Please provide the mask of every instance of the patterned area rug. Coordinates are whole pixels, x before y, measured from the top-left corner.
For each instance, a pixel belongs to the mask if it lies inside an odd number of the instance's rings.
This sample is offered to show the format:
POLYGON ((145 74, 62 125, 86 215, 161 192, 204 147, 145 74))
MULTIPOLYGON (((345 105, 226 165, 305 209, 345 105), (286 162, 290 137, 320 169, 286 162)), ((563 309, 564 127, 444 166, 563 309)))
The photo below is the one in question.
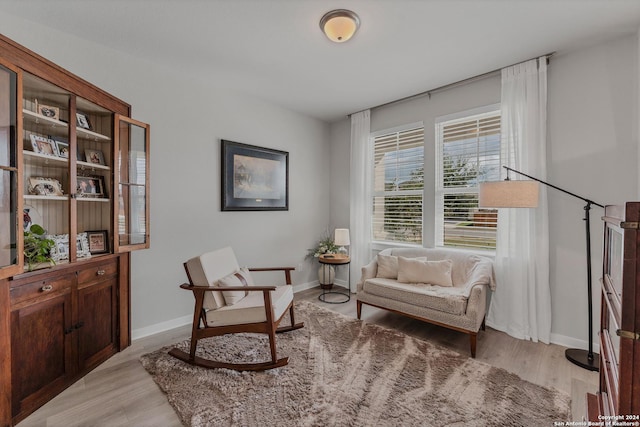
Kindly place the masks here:
MULTIPOLYGON (((545 426, 570 419, 570 397, 560 391, 535 385, 503 370, 393 330, 353 319, 305 301, 296 302, 296 320, 305 322, 305 328, 278 335, 278 357, 289 356, 289 364, 284 367, 257 373, 239 372, 222 369, 209 370, 189 365, 167 355, 172 346, 141 356, 141 363, 165 393, 184 424, 190 426, 236 425, 241 426, 545 426)), ((264 335, 241 334, 200 340, 198 352, 203 357, 248 362, 268 361, 268 341, 264 335)), ((188 352, 188 340, 176 345, 188 352)))

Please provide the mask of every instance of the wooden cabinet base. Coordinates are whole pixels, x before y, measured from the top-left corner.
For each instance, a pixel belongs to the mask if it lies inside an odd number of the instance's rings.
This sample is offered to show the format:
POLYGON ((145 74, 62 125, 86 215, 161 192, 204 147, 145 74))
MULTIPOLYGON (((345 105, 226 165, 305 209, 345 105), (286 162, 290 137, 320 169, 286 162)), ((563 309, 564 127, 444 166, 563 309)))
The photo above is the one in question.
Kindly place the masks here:
POLYGON ((10 291, 11 377, 11 423, 16 424, 121 349, 120 318, 128 319, 128 301, 121 301, 119 295, 128 295, 128 276, 120 273, 120 264, 128 264, 129 254, 103 256, 90 260, 17 276, 8 282, 10 291))

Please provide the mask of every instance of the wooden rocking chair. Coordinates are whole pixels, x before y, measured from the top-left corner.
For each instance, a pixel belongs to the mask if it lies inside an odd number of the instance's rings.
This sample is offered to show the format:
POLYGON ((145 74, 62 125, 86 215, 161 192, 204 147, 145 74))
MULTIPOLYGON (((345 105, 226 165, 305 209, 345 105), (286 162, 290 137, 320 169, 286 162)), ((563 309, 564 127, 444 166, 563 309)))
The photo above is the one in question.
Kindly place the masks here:
POLYGON ((177 348, 170 349, 169 354, 185 362, 207 368, 224 368, 241 371, 257 371, 270 369, 287 365, 288 357, 277 359, 275 333, 290 331, 304 327, 303 323, 295 323, 293 296, 290 272, 295 269, 291 267, 265 268, 252 268, 248 271, 285 271, 286 286, 253 286, 246 269, 241 270, 230 246, 191 259, 184 264, 190 284, 181 284, 182 289, 192 291, 195 298, 195 304, 189 353, 177 348), (269 334, 271 360, 261 363, 231 363, 206 359, 195 355, 199 339, 242 332, 269 334), (291 326, 278 327, 288 309, 291 326), (239 281, 240 286, 231 286, 235 281, 239 281))

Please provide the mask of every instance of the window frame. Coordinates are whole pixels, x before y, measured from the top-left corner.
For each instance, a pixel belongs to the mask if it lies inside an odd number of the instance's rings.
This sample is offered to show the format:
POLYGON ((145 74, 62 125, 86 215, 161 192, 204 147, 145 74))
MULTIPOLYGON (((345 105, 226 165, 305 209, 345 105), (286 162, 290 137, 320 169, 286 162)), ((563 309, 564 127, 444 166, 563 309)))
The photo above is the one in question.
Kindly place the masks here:
MULTIPOLYGON (((444 227, 445 213, 444 198, 446 195, 465 194, 479 194, 479 185, 474 186, 444 187, 443 154, 444 149, 443 134, 443 130, 446 125, 455 123, 457 121, 461 123, 480 119, 484 117, 496 117, 501 118, 501 103, 497 103, 466 110, 444 116, 436 117, 434 121, 435 147, 434 172, 435 172, 434 187, 434 247, 450 249, 468 252, 475 252, 490 256, 495 254, 495 248, 478 247, 459 245, 461 246, 445 245, 444 227)), ((501 160, 501 148, 498 149, 499 157, 498 169, 500 169, 501 160)), ((496 238, 497 236, 497 214, 496 216, 496 238)))
POLYGON ((425 191, 425 129, 423 121, 419 121, 377 131, 370 133, 369 142, 371 153, 370 161, 371 173, 370 189, 371 223, 370 231, 372 247, 388 247, 392 246, 421 247, 424 245, 425 228, 424 213, 425 191), (421 189, 412 190, 388 191, 384 190, 380 191, 376 191, 375 186, 375 155, 376 151, 375 144, 377 138, 400 133, 413 131, 421 128, 423 133, 422 138, 422 151, 423 184, 421 189), (375 203, 376 197, 384 197, 391 195, 419 195, 421 199, 420 229, 421 228, 420 242, 414 243, 406 241, 376 239, 374 228, 376 224, 374 220, 375 210, 375 203))

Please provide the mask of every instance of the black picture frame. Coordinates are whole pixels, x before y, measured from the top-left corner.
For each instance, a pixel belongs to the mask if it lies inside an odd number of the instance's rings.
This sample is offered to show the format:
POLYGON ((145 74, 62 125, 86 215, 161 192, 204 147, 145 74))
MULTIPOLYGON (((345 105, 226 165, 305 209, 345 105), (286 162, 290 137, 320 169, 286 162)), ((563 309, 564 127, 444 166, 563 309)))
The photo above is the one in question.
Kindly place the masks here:
POLYGON ((86 232, 88 244, 88 250, 92 255, 109 253, 109 247, 108 230, 92 230, 86 232))
POLYGON ((288 190, 289 174, 289 156, 288 152, 225 140, 221 140, 221 158, 222 180, 221 211, 287 211, 289 206, 288 190))

